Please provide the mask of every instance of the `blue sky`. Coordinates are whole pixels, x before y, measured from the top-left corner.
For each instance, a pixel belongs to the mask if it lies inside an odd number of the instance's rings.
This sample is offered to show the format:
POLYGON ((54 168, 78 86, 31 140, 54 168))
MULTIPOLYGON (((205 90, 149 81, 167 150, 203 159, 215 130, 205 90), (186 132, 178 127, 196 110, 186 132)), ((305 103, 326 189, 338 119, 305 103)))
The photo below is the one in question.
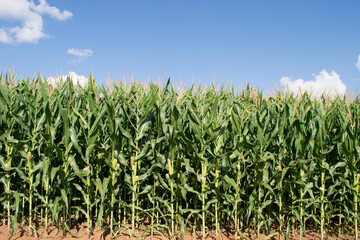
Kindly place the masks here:
POLYGON ((170 77, 175 85, 180 80, 189 87, 195 78, 203 84, 211 84, 215 78, 217 85, 231 81, 236 87, 249 82, 262 90, 266 91, 282 84, 290 88, 313 88, 322 90, 328 86, 332 86, 337 89, 348 87, 350 91, 355 91, 360 82, 360 64, 358 60, 360 52, 360 1, 313 1, 272 1, 266 0, 240 1, 123 1, 43 0, 39 1, 21 0, 0 0, 0 71, 4 72, 9 68, 14 69, 19 77, 33 76, 35 72, 40 72, 46 77, 74 72, 79 75, 87 76, 92 72, 98 83, 110 76, 111 80, 118 81, 123 74, 128 80, 132 77, 145 82, 148 77, 153 81, 170 77), (15 35, 29 29, 29 35, 15 35))

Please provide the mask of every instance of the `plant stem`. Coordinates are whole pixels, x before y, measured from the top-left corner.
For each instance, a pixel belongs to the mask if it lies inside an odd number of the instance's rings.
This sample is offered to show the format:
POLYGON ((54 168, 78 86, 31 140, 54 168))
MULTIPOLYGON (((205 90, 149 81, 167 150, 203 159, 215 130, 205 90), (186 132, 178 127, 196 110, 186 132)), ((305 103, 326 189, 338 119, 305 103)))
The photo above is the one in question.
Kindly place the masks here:
MULTIPOLYGON (((218 218, 218 202, 216 202, 215 205, 215 219, 216 235, 218 236, 220 231, 219 227, 218 218)), ((219 180, 220 170, 216 169, 215 174, 216 181, 215 184, 216 194, 218 193, 219 189, 219 180)), ((235 227, 236 229, 236 226, 235 227)))
POLYGON ((321 239, 323 240, 324 238, 324 232, 325 218, 324 205, 325 187, 325 176, 324 165, 324 161, 322 158, 321 165, 321 189, 320 187, 321 192, 321 196, 320 200, 321 206, 321 239))
MULTIPOLYGON (((155 201, 153 201, 153 206, 151 218, 151 239, 153 239, 154 226, 154 222, 155 208, 155 201)), ((154 179, 153 188, 153 193, 154 191, 153 199, 155 199, 155 181, 154 179)))
MULTIPOLYGON (((304 223, 303 219, 304 211, 303 194, 303 187, 301 187, 300 192, 300 240, 304 239, 303 238, 304 229, 304 223)), ((305 176, 304 178, 305 173, 303 169, 303 167, 301 163, 300 170, 301 178, 304 183, 305 181, 305 176)))
MULTIPOLYGON (((257 218, 257 239, 259 239, 260 233, 260 212, 258 209, 257 218)), ((261 188, 259 185, 258 194, 258 202, 260 205, 261 199, 261 188)))
MULTIPOLYGON (((11 227, 11 220, 9 219, 11 219, 10 215, 11 217, 10 204, 10 200, 8 196, 7 207, 8 215, 7 213, 8 217, 8 223, 7 221, 8 225, 8 229, 10 233, 11 227)), ((10 180, 8 180, 7 185, 8 190, 10 193, 10 180)))
POLYGON ((358 182, 359 184, 359 179, 360 175, 359 174, 355 175, 354 173, 354 186, 355 190, 354 199, 354 203, 355 221, 355 227, 354 225, 355 231, 355 239, 358 240, 358 201, 359 187, 358 182))
MULTIPOLYGON (((338 232, 339 238, 342 232, 342 219, 340 215, 339 218, 339 228, 338 232)), ((340 195, 340 203, 344 202, 343 201, 343 195, 340 195)), ((341 214, 342 207, 341 205, 340 208, 340 212, 341 214)))
POLYGON ((239 231, 239 220, 238 207, 238 203, 237 199, 239 198, 240 193, 240 178, 241 172, 240 174, 241 167, 240 162, 237 166, 237 181, 236 185, 235 200, 235 239, 237 239, 237 235, 239 231))
POLYGON ((32 217, 33 219, 32 212, 32 203, 33 183, 33 168, 31 152, 27 152, 28 168, 29 174, 28 172, 29 178, 29 232, 31 236, 32 234, 32 217))
POLYGON ((207 167, 206 165, 202 163, 202 236, 203 240, 205 239, 206 230, 205 217, 205 199, 206 183, 207 167))
POLYGON ((116 159, 114 157, 114 151, 115 147, 113 143, 112 146, 112 168, 111 187, 110 192, 111 190, 111 197, 110 210, 111 208, 110 217, 110 229, 111 235, 113 235, 113 231, 114 213, 114 192, 115 174, 115 170, 117 163, 116 159))
POLYGON ((87 203, 86 201, 87 207, 87 224, 88 230, 87 228, 88 234, 89 240, 90 238, 92 225, 91 221, 90 210, 90 186, 91 188, 90 183, 91 185, 90 179, 90 175, 88 175, 87 178, 87 203))
POLYGON ((131 158, 132 176, 132 237, 134 236, 135 232, 135 206, 136 200, 137 182, 137 178, 136 180, 137 174, 137 162, 134 162, 134 158, 132 156, 131 158))
POLYGON ((45 213, 45 232, 47 236, 47 232, 48 218, 48 201, 49 191, 48 193, 49 187, 49 178, 47 175, 46 179, 45 188, 45 206, 46 204, 45 213))
MULTIPOLYGON (((10 169, 7 169, 5 176, 6 180, 6 185, 8 193, 7 200, 7 223, 9 232, 10 234, 11 228, 11 217, 10 202, 10 198, 11 180, 11 174, 9 173, 10 169)), ((12 158, 10 155, 12 151, 12 148, 9 148, 5 143, 5 149, 8 156, 7 166, 4 168, 10 168, 12 164, 12 158)))
POLYGON ((174 235, 174 195, 173 182, 172 178, 173 172, 173 160, 168 159, 169 178, 170 183, 171 197, 171 237, 175 236, 174 235))
MULTIPOLYGON (((279 210, 280 216, 279 231, 279 240, 283 239, 282 238, 282 234, 283 222, 282 207, 282 192, 279 197, 279 210)), ((282 182, 278 183, 280 184, 280 189, 282 189, 282 182)), ((301 239, 301 234, 300 237, 301 239)))

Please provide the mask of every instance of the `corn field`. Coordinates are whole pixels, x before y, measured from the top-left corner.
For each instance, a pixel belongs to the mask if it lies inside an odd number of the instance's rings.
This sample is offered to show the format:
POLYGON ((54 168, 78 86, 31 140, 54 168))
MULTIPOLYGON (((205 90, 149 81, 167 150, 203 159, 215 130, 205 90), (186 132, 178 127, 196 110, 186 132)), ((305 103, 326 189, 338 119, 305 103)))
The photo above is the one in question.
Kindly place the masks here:
POLYGON ((74 85, 70 79, 55 88, 39 77, 17 80, 9 74, 2 74, 0 80, 0 221, 9 227, 9 234, 13 233, 20 223, 25 223, 30 234, 37 236, 35 221, 46 231, 50 225, 69 233, 75 223, 86 224, 89 235, 96 229, 108 228, 113 236, 121 229, 127 229, 132 237, 139 230, 152 236, 162 234, 171 238, 195 231, 203 238, 212 230, 221 236, 221 230, 227 228, 239 239, 246 232, 256 237, 262 234, 285 239, 295 232, 301 240, 309 230, 320 232, 321 238, 349 234, 357 239, 359 214, 358 205, 359 188, 360 112, 359 98, 337 97, 312 97, 308 93, 295 95, 283 91, 268 97, 250 86, 238 91, 227 87, 222 88, 193 86, 187 89, 175 89, 169 82, 163 87, 153 84, 143 85, 138 82, 97 85, 91 77, 85 89, 74 85))

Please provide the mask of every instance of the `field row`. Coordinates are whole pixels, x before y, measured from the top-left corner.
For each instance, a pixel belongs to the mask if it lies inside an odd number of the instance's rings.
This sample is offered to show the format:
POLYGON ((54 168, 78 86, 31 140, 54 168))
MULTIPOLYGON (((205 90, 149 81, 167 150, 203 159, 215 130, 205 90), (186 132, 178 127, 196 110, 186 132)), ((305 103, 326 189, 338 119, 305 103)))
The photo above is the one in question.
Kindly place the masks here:
POLYGON ((16 81, 6 74, 0 80, 0 200, 3 222, 9 226, 9 232, 14 231, 18 221, 27 220, 30 233, 37 234, 32 220, 41 218, 45 225, 45 232, 50 224, 69 231, 73 222, 86 220, 89 234, 97 227, 109 227, 112 234, 128 225, 131 233, 135 232, 139 222, 147 225, 151 234, 157 234, 158 229, 163 229, 169 237, 195 230, 201 231, 204 238, 212 229, 219 233, 230 224, 234 227, 236 235, 247 228, 257 236, 275 234, 286 239, 292 232, 299 232, 301 240, 307 228, 320 231, 322 240, 329 234, 334 235, 346 233, 358 236, 359 157, 360 116, 359 99, 333 98, 326 97, 314 98, 306 94, 274 93, 273 97, 264 97, 258 90, 249 87, 237 92, 225 87, 221 89, 192 87, 188 89, 175 90, 170 83, 163 87, 152 84, 146 86, 136 83, 99 86, 91 78, 89 85, 84 89, 68 81, 54 88, 41 79, 20 80, 16 81))

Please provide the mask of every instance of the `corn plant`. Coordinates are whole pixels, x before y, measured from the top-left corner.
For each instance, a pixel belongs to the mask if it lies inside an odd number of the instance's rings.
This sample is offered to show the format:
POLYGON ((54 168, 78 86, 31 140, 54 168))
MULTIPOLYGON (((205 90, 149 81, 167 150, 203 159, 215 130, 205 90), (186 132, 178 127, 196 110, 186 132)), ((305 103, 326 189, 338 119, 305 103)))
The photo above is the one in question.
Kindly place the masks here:
POLYGON ((9 73, 0 76, 0 201, 1 221, 9 227, 9 234, 13 234, 19 225, 27 225, 29 234, 36 235, 38 231, 35 227, 38 221, 48 233, 48 226, 54 225, 65 234, 73 234, 72 225, 86 224, 89 239, 94 229, 109 228, 114 238, 119 231, 126 229, 131 237, 138 236, 137 232, 143 229, 142 236, 167 234, 171 239, 195 230, 204 240, 212 229, 220 237, 223 229, 231 226, 236 238, 259 236, 264 233, 269 238, 277 234, 281 240, 297 233, 302 240, 308 231, 319 231, 322 239, 335 232, 338 236, 348 233, 358 239, 359 199, 359 98, 316 96, 307 93, 301 94, 278 92, 268 97, 250 86, 238 91, 224 86, 219 88, 194 85, 187 89, 176 90, 169 81, 163 86, 137 82, 97 85, 91 75, 85 88, 75 85, 71 79, 65 79, 54 87, 38 76, 32 79, 18 79, 9 73))

